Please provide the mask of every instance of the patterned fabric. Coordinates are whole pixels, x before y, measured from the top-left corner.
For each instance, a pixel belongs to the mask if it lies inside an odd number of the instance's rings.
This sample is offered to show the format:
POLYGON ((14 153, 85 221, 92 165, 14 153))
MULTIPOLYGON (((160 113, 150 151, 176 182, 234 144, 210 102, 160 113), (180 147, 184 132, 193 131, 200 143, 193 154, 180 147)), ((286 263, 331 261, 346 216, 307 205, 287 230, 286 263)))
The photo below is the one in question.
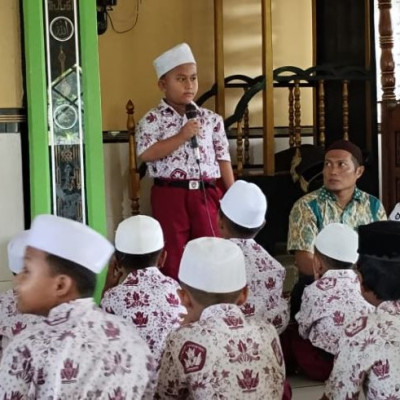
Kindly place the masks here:
POLYGON ((328 399, 359 399, 359 394, 363 389, 367 400, 400 400, 400 301, 387 301, 380 304, 376 309, 374 313, 361 317, 345 328, 345 336, 341 339, 339 347, 340 351, 335 362, 333 370, 325 388, 325 394, 328 399))
POLYGON ((361 295, 360 286, 356 273, 352 270, 328 270, 323 277, 306 287, 303 294, 301 308, 295 317, 299 325, 299 335, 305 339, 309 339, 313 345, 335 355, 338 350, 338 344, 339 340, 343 334, 344 327, 352 321, 356 317, 374 311, 375 307, 369 304, 361 295))
POLYGON ((249 293, 247 301, 241 308, 242 311, 246 318, 256 317, 263 321, 267 321, 273 324, 277 330, 279 334, 283 332, 288 324, 289 320, 289 309, 288 302, 282 297, 283 287, 286 271, 282 265, 276 260, 261 246, 252 239, 231 239, 231 241, 238 245, 244 253, 246 265, 246 276, 249 289, 249 293))
POLYGON ((232 304, 220 304, 211 306, 203 310, 199 321, 182 327, 170 333, 167 339, 165 351, 162 358, 156 395, 157 399, 173 398, 178 399, 218 399, 222 400, 263 399, 282 399, 283 387, 285 372, 284 363, 279 341, 276 331, 270 324, 256 324, 254 320, 246 320, 238 307, 232 304))
POLYGON ((1 359, 2 353, 13 337, 19 334, 43 319, 42 317, 29 314, 22 314, 18 312, 16 302, 15 293, 13 289, 12 289, 0 294, 0 361, 1 359))
POLYGON ((105 399, 109 400, 132 399, 151 399, 154 388, 154 362, 147 346, 138 336, 132 325, 115 316, 105 313, 96 306, 92 299, 86 298, 62 304, 52 309, 47 318, 28 331, 15 337, 6 349, 0 367, 0 399, 55 399, 105 399))
POLYGON ((287 247, 288 251, 302 250, 314 253, 314 242, 317 235, 322 228, 331 223, 337 222, 345 224, 355 229, 359 226, 380 220, 386 220, 386 214, 382 205, 378 199, 356 188, 352 199, 345 209, 342 209, 336 201, 336 197, 325 188, 323 187, 302 197, 294 204, 289 217, 289 230, 287 247))
MULTIPOLYGON (((222 117, 215 113, 206 109, 196 106, 198 111, 198 119, 201 124, 201 128, 197 138, 200 152, 202 179, 212 179, 220 177, 220 173, 218 161, 230 161, 229 148, 228 141, 225 132, 222 117)), ((186 124, 187 120, 186 116, 182 116, 175 110, 162 100, 157 108, 150 110, 139 122, 136 136, 138 156, 158 141, 166 139, 177 134, 182 126, 186 124)), ((190 141, 187 142, 169 155, 162 159, 147 163, 150 176, 171 179, 199 179, 199 169, 196 162, 194 152, 190 145, 190 141)))
POLYGON ((106 311, 120 316, 134 324, 143 340, 145 340, 151 349, 156 360, 160 360, 167 334, 172 330, 180 326, 180 319, 179 314, 186 313, 186 309, 181 305, 177 292, 179 285, 176 281, 171 278, 165 276, 155 267, 149 268, 131 272, 121 284, 107 291, 101 303, 101 307, 106 311))

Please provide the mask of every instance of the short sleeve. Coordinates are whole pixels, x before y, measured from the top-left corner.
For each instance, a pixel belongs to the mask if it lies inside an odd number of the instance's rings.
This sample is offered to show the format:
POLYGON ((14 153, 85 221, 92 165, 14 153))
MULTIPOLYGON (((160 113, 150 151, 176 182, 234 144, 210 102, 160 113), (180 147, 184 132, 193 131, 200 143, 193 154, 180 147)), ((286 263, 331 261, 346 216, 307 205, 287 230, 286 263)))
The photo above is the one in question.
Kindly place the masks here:
POLYGON ((152 110, 145 115, 139 122, 137 126, 137 130, 135 135, 136 143, 136 151, 138 156, 139 156, 159 140, 160 131, 159 126, 159 117, 156 112, 152 110))
POLYGON ((303 199, 299 199, 294 205, 290 213, 289 220, 289 226, 287 247, 288 251, 294 251, 298 250, 314 252, 313 248, 315 239, 318 233, 316 217, 307 203, 303 199))
POLYGON ((216 159, 218 161, 231 161, 229 150, 229 143, 226 134, 222 117, 218 114, 214 114, 212 118, 213 139, 213 143, 215 151, 216 159))

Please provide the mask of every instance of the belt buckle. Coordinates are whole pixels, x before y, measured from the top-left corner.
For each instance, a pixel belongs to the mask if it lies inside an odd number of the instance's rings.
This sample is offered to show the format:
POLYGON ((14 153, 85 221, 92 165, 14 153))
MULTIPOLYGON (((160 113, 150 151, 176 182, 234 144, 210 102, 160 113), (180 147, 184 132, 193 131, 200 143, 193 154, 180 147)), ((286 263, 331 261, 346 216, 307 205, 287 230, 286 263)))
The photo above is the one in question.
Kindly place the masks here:
POLYGON ((189 180, 189 184, 188 186, 189 190, 195 190, 199 189, 200 185, 200 182, 195 180, 189 180))

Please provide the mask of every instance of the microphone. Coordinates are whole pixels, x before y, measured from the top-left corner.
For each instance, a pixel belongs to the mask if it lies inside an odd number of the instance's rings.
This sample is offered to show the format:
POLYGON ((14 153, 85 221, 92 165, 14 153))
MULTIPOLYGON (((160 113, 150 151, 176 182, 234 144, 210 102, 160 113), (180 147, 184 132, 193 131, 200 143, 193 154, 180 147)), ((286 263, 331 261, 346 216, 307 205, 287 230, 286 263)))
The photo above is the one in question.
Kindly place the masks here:
MULTIPOLYGON (((196 107, 191 103, 187 104, 186 103, 186 108, 185 113, 188 120, 196 118, 198 113, 196 107)), ((190 144, 193 150, 194 150, 196 162, 199 163, 200 161, 200 153, 196 136, 195 134, 190 140, 190 144)))

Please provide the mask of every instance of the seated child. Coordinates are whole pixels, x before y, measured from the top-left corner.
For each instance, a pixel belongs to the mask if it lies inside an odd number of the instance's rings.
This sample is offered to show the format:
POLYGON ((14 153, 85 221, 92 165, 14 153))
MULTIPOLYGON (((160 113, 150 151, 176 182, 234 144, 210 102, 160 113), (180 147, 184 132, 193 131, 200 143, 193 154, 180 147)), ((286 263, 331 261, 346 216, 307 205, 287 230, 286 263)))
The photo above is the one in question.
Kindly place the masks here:
POLYGON ((400 366, 400 223, 393 221, 380 221, 359 227, 359 237, 357 271, 361 287, 361 292, 365 299, 376 308, 374 312, 356 319, 345 328, 344 334, 339 344, 339 352, 335 360, 334 367, 328 381, 326 382, 324 399, 358 399, 361 392, 364 392, 365 398, 377 400, 399 398, 400 366))
POLYGON ((297 363, 301 370, 312 379, 321 380, 327 379, 333 366, 333 357, 338 351, 338 343, 343 334, 344 327, 356 317, 373 311, 374 309, 363 297, 360 290, 357 275, 351 268, 357 259, 358 235, 351 227, 338 223, 332 223, 323 228, 317 236, 314 245, 314 271, 315 281, 304 289, 300 311, 295 315, 298 323, 298 332, 302 338, 294 338, 293 349, 297 363))
POLYGON ((224 238, 229 239, 241 248, 245 256, 247 281, 249 292, 247 301, 240 307, 246 317, 256 317, 273 324, 279 333, 284 332, 289 320, 289 311, 288 302, 282 297, 283 285, 286 273, 284 267, 253 239, 264 225, 267 206, 266 197, 257 185, 240 180, 238 180, 227 191, 221 201, 218 221, 220 233, 224 238))
POLYGON ((129 218, 121 222, 117 228, 115 240, 115 262, 110 267, 111 273, 120 273, 120 283, 105 292, 100 306, 108 312, 121 316, 135 325, 138 329, 138 333, 147 343, 152 351, 155 358, 159 362, 164 346, 164 342, 169 331, 180 326, 180 315, 185 312, 177 295, 178 283, 171 278, 163 275, 158 268, 165 258, 163 233, 160 224, 154 219, 148 216, 138 215, 129 218))
POLYGON ((40 215, 34 219, 26 243, 25 261, 23 269, 17 276, 15 289, 18 310, 23 313, 30 313, 43 316, 44 320, 14 338, 6 348, 0 366, 0 399, 135 399, 152 398, 154 373, 154 363, 150 351, 131 324, 116 316, 105 313, 96 306, 92 298, 96 282, 96 275, 108 261, 115 248, 98 233, 81 223, 52 215, 40 215))
POLYGON ((239 307, 245 303, 247 294, 245 262, 243 254, 238 246, 226 239, 205 237, 189 241, 185 248, 179 270, 179 278, 182 288, 178 292, 182 302, 187 310, 187 323, 168 335, 159 371, 159 378, 156 394, 157 399, 173 398, 186 399, 266 399, 273 400, 282 398, 285 370, 278 336, 273 326, 268 323, 264 324, 254 319, 246 320, 239 307))
MULTIPOLYGON (((0 294, 0 361, 3 350, 14 336, 22 332, 30 326, 41 320, 42 318, 38 316, 29 314, 20 314, 17 309, 15 293, 14 289, 9 290, 0 294)), ((28 233, 28 231, 23 231, 14 236, 8 244, 7 249, 8 254, 9 268, 14 276, 21 272, 24 262, 25 244, 28 233)))

